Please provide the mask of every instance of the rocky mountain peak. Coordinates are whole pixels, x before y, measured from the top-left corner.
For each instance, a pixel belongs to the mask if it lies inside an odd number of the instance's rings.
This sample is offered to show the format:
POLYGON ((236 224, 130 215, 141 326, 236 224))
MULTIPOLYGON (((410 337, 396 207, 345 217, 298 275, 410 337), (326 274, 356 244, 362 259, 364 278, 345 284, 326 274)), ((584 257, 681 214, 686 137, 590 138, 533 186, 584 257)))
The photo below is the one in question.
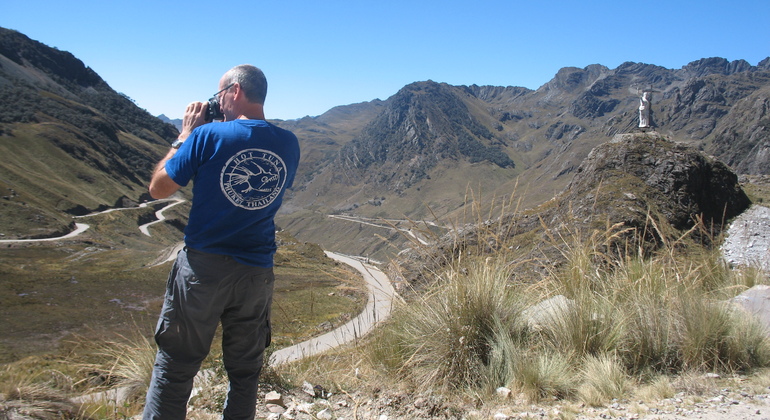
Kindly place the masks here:
POLYGON ((731 62, 726 59, 717 57, 705 58, 689 63, 681 69, 685 78, 700 77, 713 74, 728 75, 751 70, 753 66, 744 60, 736 60, 731 62))
POLYGON ((553 95, 574 93, 585 90, 597 80, 606 76, 609 71, 607 67, 597 64, 586 66, 582 69, 574 67, 566 67, 559 70, 552 80, 541 87, 537 92, 549 92, 553 95))
POLYGON ((387 101, 385 108, 362 130, 361 134, 342 148, 337 164, 341 169, 338 181, 354 179, 376 182, 397 189, 404 188, 427 176, 427 172, 442 160, 466 160, 472 163, 487 161, 504 168, 514 166, 513 160, 496 145, 495 135, 471 112, 465 99, 463 89, 442 83, 426 81, 413 83, 404 87, 387 101))
POLYGON ((531 93, 533 90, 523 87, 508 86, 504 87, 500 86, 479 86, 474 84, 465 88, 468 93, 486 102, 509 102, 520 96, 531 93))

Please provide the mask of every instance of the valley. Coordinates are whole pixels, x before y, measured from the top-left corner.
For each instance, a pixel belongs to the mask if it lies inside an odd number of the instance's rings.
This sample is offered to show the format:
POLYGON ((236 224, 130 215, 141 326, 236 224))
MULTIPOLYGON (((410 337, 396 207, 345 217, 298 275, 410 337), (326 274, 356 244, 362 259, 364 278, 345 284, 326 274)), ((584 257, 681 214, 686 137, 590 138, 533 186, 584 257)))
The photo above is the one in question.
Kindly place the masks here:
MULTIPOLYGON (((9 362, 37 355, 66 353, 73 343, 88 339, 99 341, 108 337, 138 333, 151 338, 164 293, 166 278, 175 254, 174 249, 182 239, 181 232, 162 223, 149 229, 153 235, 146 235, 141 229, 148 229, 147 225, 137 226, 135 221, 144 218, 136 214, 154 214, 165 210, 177 217, 185 211, 174 207, 183 201, 165 202, 157 212, 153 205, 99 212, 88 217, 89 225, 79 224, 82 228, 60 238, 16 240, 2 240, 0 255, 0 316, 5 320, 0 327, 0 362, 9 362)), ((367 300, 363 284, 356 273, 332 262, 318 248, 298 243, 288 235, 282 235, 283 246, 276 258, 275 342, 283 346, 323 333, 320 324, 336 325, 360 312, 367 300)))

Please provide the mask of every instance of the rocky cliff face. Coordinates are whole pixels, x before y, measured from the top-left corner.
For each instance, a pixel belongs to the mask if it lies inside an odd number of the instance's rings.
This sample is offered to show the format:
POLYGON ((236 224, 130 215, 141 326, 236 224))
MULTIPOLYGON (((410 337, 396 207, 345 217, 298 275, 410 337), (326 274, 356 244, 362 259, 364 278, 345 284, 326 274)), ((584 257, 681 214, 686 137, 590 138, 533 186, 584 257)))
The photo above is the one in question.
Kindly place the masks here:
POLYGON ((408 85, 388 100, 384 110, 364 128, 361 134, 343 147, 335 164, 341 169, 335 179, 339 182, 349 182, 353 179, 382 185, 386 188, 401 190, 428 176, 428 172, 441 160, 465 160, 471 163, 489 162, 503 168, 513 167, 515 162, 501 149, 499 141, 488 127, 479 121, 455 87, 433 82, 422 82, 408 85))

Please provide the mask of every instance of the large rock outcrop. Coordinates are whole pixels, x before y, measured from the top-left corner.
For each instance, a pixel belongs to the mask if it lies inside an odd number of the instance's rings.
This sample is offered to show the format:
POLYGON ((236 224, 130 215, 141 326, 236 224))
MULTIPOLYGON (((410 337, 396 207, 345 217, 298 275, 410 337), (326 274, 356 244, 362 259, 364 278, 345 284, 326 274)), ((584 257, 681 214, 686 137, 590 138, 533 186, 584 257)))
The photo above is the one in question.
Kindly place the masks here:
POLYGON ((707 226, 721 228, 726 221, 740 214, 750 205, 750 201, 739 185, 737 175, 724 164, 684 144, 673 142, 653 132, 616 135, 613 140, 594 148, 577 170, 576 174, 560 198, 562 204, 570 203, 573 215, 579 219, 594 218, 605 218, 614 223, 623 222, 626 226, 637 227, 642 226, 648 214, 658 215, 676 230, 688 230, 700 220, 707 226))
POLYGON ((575 245, 574 241, 599 238, 595 244, 604 248, 598 251, 608 254, 643 251, 651 252, 682 237, 684 233, 703 244, 711 247, 713 238, 723 230, 729 220, 742 213, 751 203, 739 185, 737 175, 724 164, 687 145, 672 141, 654 132, 616 135, 611 141, 594 148, 579 167, 567 188, 552 200, 536 208, 451 232, 430 253, 423 249, 403 252, 391 275, 413 284, 420 284, 421 274, 425 269, 432 271, 468 249, 486 252, 505 248, 523 250, 506 256, 528 262, 534 273, 541 273, 548 267, 558 266, 565 258, 565 249, 575 245))

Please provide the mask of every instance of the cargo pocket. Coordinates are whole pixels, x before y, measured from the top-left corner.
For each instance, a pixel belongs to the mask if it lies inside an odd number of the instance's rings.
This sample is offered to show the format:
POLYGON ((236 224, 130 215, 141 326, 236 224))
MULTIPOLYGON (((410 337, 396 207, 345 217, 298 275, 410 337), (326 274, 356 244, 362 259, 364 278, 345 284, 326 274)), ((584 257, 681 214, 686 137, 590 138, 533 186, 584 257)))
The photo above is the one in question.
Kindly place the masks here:
POLYGON ((265 324, 265 343, 264 347, 266 348, 269 347, 272 341, 271 340, 272 336, 271 331, 271 322, 269 318, 268 318, 265 324))

